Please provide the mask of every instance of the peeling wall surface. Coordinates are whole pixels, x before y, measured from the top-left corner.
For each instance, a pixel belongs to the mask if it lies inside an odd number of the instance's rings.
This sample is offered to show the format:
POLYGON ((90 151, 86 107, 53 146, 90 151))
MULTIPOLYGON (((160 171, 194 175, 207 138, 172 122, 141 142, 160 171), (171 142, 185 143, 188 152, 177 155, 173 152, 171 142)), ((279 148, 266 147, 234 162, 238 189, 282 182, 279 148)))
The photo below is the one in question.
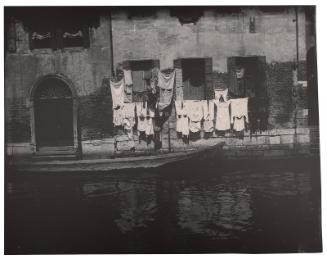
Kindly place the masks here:
MULTIPOLYGON (((130 16, 125 9, 116 8, 106 15, 100 15, 99 27, 89 27, 90 48, 78 47, 65 48, 60 50, 44 49, 29 49, 29 33, 24 26, 24 21, 15 18, 16 49, 14 53, 6 53, 5 60, 6 139, 7 143, 27 143, 31 141, 31 130, 30 103, 31 99, 30 92, 36 81, 43 76, 50 74, 61 74, 72 82, 77 94, 78 102, 78 120, 81 141, 111 138, 115 133, 112 121, 112 103, 108 78, 112 75, 111 59, 113 58, 115 68, 117 64, 127 60, 154 59, 160 60, 160 69, 171 68, 175 59, 197 57, 212 57, 213 85, 228 87, 228 79, 227 58, 235 56, 264 56, 266 60, 266 86, 268 98, 268 117, 269 129, 307 127, 307 95, 305 87, 300 87, 295 97, 293 89, 294 82, 293 69, 298 54, 299 61, 298 79, 306 82, 306 20, 305 13, 300 7, 298 13, 298 53, 296 39, 295 7, 285 8, 279 11, 263 11, 257 8, 242 8, 240 12, 231 13, 221 12, 218 7, 205 10, 197 22, 182 24, 176 16, 172 16, 168 8, 162 8, 146 16, 130 16), (249 27, 250 17, 255 17, 255 32, 250 34, 249 27), (112 39, 109 31, 112 26, 112 39), (111 53, 111 42, 112 42, 113 57, 111 53)), ((174 118, 170 121, 174 124, 174 118)))

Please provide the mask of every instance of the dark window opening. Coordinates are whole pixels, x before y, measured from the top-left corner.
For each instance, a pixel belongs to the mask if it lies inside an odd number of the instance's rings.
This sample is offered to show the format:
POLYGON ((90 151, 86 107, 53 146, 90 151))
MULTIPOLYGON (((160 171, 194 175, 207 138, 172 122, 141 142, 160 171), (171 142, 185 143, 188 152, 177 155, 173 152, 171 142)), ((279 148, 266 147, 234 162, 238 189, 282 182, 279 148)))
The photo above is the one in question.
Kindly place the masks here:
POLYGON ((234 57, 228 58, 229 89, 229 93, 231 97, 238 98, 248 97, 249 99, 248 104, 250 128, 251 132, 255 132, 259 130, 267 130, 268 116, 267 98, 266 87, 265 64, 265 57, 259 57, 255 56, 253 57, 234 57))
POLYGON ((183 95, 185 100, 204 100, 206 96, 205 95, 205 59, 199 58, 195 58, 197 59, 182 59, 182 63, 181 64, 182 68, 183 86, 183 95))
POLYGON ((100 14, 104 12, 104 11, 97 8, 87 7, 72 8, 68 7, 33 7, 31 8, 12 8, 12 15, 22 20, 25 27, 29 30, 30 49, 40 49, 44 48, 59 49, 66 47, 82 47, 89 48, 89 27, 98 27, 100 14))
POLYGON ((147 99, 148 91, 151 87, 151 84, 152 72, 155 67, 159 68, 159 61, 157 60, 131 60, 123 62, 123 68, 129 70, 131 70, 132 74, 132 80, 133 84, 132 88, 133 94, 132 98, 133 102, 141 102, 146 100, 147 99))

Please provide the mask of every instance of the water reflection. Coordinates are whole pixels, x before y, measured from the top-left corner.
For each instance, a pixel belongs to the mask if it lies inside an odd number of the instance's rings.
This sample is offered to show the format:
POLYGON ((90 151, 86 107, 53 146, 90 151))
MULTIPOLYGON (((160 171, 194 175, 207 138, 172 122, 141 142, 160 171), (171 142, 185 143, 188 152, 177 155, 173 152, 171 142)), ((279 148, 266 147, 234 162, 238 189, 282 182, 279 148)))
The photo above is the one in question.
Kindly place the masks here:
POLYGON ((144 170, 132 172, 128 171, 117 173, 48 174, 37 173, 33 174, 11 174, 6 185, 6 249, 13 253, 67 253, 76 252, 80 253, 159 252, 225 252, 314 251, 320 248, 319 167, 304 163, 298 166, 293 166, 258 165, 242 170, 230 169, 219 172, 207 169, 207 174, 189 171, 186 175, 182 173, 168 173, 167 168, 163 171, 144 170))

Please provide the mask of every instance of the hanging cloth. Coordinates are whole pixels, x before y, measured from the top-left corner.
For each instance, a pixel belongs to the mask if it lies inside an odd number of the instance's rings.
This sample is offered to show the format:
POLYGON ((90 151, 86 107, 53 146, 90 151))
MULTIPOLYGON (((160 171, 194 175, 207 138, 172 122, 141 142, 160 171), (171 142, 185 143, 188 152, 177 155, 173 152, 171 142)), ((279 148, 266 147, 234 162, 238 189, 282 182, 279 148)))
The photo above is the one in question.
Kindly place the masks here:
POLYGON ((112 97, 113 109, 115 109, 123 106, 124 104, 124 88, 125 90, 124 80, 122 79, 121 81, 115 82, 111 80, 110 81, 110 85, 112 97))
POLYGON ((140 132, 144 132, 146 129, 146 125, 147 107, 146 102, 137 102, 136 105, 137 123, 137 130, 140 132))
POLYGON ((113 122, 114 126, 121 126, 123 122, 123 117, 124 119, 123 113, 121 107, 120 107, 116 109, 113 109, 113 122))
POLYGON ((214 121, 214 104, 213 100, 208 100, 210 101, 204 100, 202 101, 203 109, 203 116, 204 122, 203 127, 205 132, 213 132, 214 128, 213 119, 214 121))
POLYGON ((176 118, 176 132, 179 132, 183 134, 181 135, 188 136, 189 134, 189 119, 187 115, 187 109, 186 109, 184 101, 180 100, 176 101, 175 100, 176 118))
POLYGON ((147 112, 146 120, 145 133, 148 137, 149 136, 154 134, 154 129, 153 120, 155 116, 155 112, 154 109, 152 109, 148 107, 147 112))
POLYGON ((219 101, 219 99, 214 101, 217 108, 216 119, 216 123, 215 128, 220 131, 222 131, 229 130, 231 122, 230 121, 230 100, 226 101, 219 101))
POLYGON ((158 106, 160 111, 161 111, 170 105, 172 100, 173 94, 173 89, 175 81, 175 74, 176 74, 175 70, 171 73, 167 74, 163 73, 160 71, 158 73, 158 85, 160 90, 160 94, 158 106))
POLYGON ((193 132, 199 132, 201 129, 201 121, 203 117, 203 107, 202 101, 198 100, 189 100, 185 101, 185 104, 187 111, 188 116, 190 120, 189 127, 190 131, 193 132))
POLYGON ((131 70, 124 70, 126 69, 123 70, 125 83, 127 85, 132 85, 133 83, 132 78, 132 74, 131 70))
POLYGON ((123 122, 124 129, 129 130, 133 128, 135 124, 135 103, 125 103, 122 109, 123 117, 124 117, 123 122))
POLYGON ((248 123, 249 123, 248 118, 248 98, 239 98, 237 99, 231 99, 231 123, 234 124, 233 129, 237 131, 241 131, 245 129, 245 122, 248 123))
POLYGON ((215 100, 220 100, 221 96, 225 102, 226 100, 227 102, 228 88, 227 88, 223 90, 217 89, 215 91, 215 100))

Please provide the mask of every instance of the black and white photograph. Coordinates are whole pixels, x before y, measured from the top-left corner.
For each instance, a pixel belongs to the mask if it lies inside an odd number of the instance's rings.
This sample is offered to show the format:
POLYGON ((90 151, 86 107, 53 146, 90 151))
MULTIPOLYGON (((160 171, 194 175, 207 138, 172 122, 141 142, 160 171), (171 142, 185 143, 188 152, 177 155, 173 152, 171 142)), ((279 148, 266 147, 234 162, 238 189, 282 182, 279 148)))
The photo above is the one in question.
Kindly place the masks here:
POLYGON ((3 6, 4 38, 4 255, 63 254, 145 254, 304 253, 322 253, 321 172, 318 96, 317 45, 316 16, 318 6, 312 5, 261 5, 91 6, 3 6))

